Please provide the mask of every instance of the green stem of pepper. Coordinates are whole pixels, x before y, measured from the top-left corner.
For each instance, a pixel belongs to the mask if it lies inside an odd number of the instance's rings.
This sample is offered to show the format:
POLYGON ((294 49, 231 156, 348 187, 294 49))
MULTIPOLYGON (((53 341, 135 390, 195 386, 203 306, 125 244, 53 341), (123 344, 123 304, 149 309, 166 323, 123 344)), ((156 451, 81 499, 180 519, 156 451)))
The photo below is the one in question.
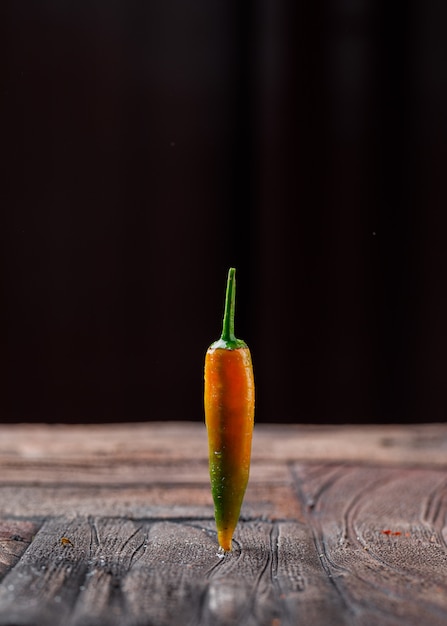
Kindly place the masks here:
POLYGON ((235 337, 234 330, 235 304, 236 289, 235 268, 230 268, 228 272, 223 322, 222 333, 219 340, 212 344, 211 348, 221 348, 231 350, 246 347, 245 342, 235 337))

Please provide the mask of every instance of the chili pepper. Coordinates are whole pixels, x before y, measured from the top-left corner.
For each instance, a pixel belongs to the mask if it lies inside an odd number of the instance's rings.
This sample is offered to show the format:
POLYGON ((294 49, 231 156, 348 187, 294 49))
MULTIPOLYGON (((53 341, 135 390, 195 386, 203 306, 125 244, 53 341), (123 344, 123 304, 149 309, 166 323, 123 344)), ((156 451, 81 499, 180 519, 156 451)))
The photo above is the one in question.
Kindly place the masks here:
POLYGON ((235 337, 234 332, 235 297, 235 268, 230 268, 228 274, 223 325, 221 337, 208 348, 205 360, 205 389, 204 393, 205 419, 208 434, 210 478, 219 546, 225 551, 231 551, 233 534, 239 519, 241 507, 249 477, 252 435, 254 422, 254 381, 251 357, 249 349, 245 342, 235 337))

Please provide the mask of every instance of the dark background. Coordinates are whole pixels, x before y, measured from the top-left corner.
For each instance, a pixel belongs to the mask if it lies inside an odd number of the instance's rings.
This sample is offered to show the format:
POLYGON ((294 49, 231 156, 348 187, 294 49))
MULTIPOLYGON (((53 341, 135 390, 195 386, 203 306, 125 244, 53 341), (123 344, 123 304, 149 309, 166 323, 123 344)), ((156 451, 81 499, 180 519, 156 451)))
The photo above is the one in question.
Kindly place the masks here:
POLYGON ((237 267, 238 288, 236 333, 251 346, 257 383, 257 420, 286 422, 439 421, 447 419, 446 375, 447 325, 446 271, 447 129, 447 3, 443 0, 418 1, 340 0, 304 2, 297 0, 3 0, 0 6, 1 86, 0 359, 1 363, 0 420, 5 421, 202 420, 203 359, 206 348, 220 333, 227 267, 237 267))

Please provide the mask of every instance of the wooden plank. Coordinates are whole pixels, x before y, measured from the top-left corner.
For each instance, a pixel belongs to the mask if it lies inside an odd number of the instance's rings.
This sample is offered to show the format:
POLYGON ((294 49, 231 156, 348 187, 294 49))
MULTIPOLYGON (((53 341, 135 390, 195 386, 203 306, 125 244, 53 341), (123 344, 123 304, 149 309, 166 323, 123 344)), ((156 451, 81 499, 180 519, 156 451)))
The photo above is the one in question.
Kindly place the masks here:
POLYGON ((295 469, 297 484, 304 505, 308 510, 308 522, 314 533, 315 543, 324 567, 352 612, 364 614, 364 623, 385 623, 387 619, 415 625, 423 614, 427 624, 447 624, 447 598, 444 592, 447 582, 446 508, 447 502, 447 480, 444 472, 416 469, 399 470, 380 467, 308 466, 296 465, 295 469))
MULTIPOLYGON (((114 462, 129 461, 153 462, 157 460, 166 463, 183 459, 187 462, 206 461, 207 455, 206 427, 200 423, 173 422, 163 423, 139 423, 96 425, 40 425, 32 424, 0 425, 0 467, 7 461, 23 462, 38 461, 63 464, 75 460, 97 463, 113 458, 114 462)), ((401 465, 430 465, 445 466, 447 454, 447 426, 443 424, 340 426, 277 425, 258 424, 255 428, 253 450, 253 460, 286 462, 296 460, 305 460, 311 462, 344 462, 401 465)))
MULTIPOLYGON (((183 624, 269 626, 273 624, 359 625, 412 626, 420 623, 445 624, 447 619, 447 601, 445 597, 445 552, 441 570, 434 578, 428 565, 423 572, 416 572, 421 555, 408 549, 408 536, 399 552, 397 537, 378 535, 374 545, 365 550, 361 540, 354 539, 348 526, 345 539, 340 543, 340 529, 331 527, 325 509, 332 498, 349 491, 353 481, 347 478, 341 493, 335 489, 328 501, 322 496, 312 513, 318 520, 307 525, 295 522, 243 522, 238 529, 234 551, 222 558, 217 549, 214 527, 210 520, 168 521, 127 520, 116 518, 53 518, 45 523, 20 561, 7 575, 0 586, 0 624, 94 626, 174 625, 181 618, 183 624), (61 540, 64 536, 70 541, 64 545, 61 540)), ((420 552, 430 550, 428 562, 441 557, 439 545, 432 546, 428 540, 421 545, 420 552)))
MULTIPOLYGON (((101 587, 111 585, 112 581, 96 576, 88 582, 87 601, 73 613, 73 626, 84 624, 86 616, 90 625, 111 624, 174 624, 180 619, 182 624, 196 623, 206 582, 207 573, 218 565, 215 538, 210 535, 200 521, 191 520, 188 524, 160 522, 154 524, 142 523, 133 530, 129 529, 131 540, 127 539, 119 542, 121 546, 129 546, 127 559, 120 559, 121 570, 113 593, 105 592, 101 587), (111 597, 115 607, 113 615, 100 599, 111 597)), ((101 552, 111 572, 116 572, 116 554, 121 554, 117 544, 111 551, 108 545, 104 545, 101 552)), ((107 535, 117 537, 116 531, 107 535)))
MULTIPOLYGON (((0 515, 11 518, 44 519, 48 517, 64 515, 72 517, 79 515, 119 516, 132 519, 185 519, 194 518, 213 519, 213 504, 209 485, 178 485, 174 483, 160 486, 143 485, 127 486, 80 486, 74 485, 28 486, 0 486, 0 515)), ((298 519, 301 515, 300 506, 294 495, 294 489, 292 485, 251 484, 247 491, 241 514, 244 519, 298 519)))
POLYGON ((66 623, 78 598, 88 570, 88 563, 90 552, 91 536, 86 522, 80 524, 78 520, 53 520, 49 519, 39 530, 29 548, 15 567, 9 571, 0 586, 0 625, 18 624, 61 625, 66 623), (60 542, 63 537, 73 537, 76 543, 65 545, 60 542))
POLYGON ((45 523, 19 564, 9 573, 0 589, 0 625, 23 624, 86 626, 118 626, 156 624, 160 626, 176 624, 196 624, 264 626, 298 623, 307 624, 317 615, 336 625, 343 623, 343 607, 329 580, 319 566, 311 537, 304 526, 275 524, 260 522, 242 524, 234 552, 223 557, 217 552, 215 533, 208 522, 197 520, 184 523, 135 521, 99 518, 64 520, 59 518, 45 523), (302 559, 309 569, 306 574, 296 564, 302 559), (60 543, 62 536, 71 540, 67 546, 60 543), (299 610, 300 620, 296 621, 295 614, 299 610), (335 606, 339 608, 339 615, 333 612, 335 606))
POLYGON ((444 591, 446 582, 445 510, 446 482, 442 472, 332 466, 296 466, 296 479, 309 515, 307 523, 254 521, 241 523, 236 534, 236 548, 233 554, 219 560, 212 520, 202 520, 154 522, 113 518, 53 518, 46 522, 19 564, 10 571, 0 588, 0 613, 16 623, 62 623, 70 619, 73 624, 126 624, 143 623, 143 616, 151 616, 155 624, 175 623, 173 615, 184 614, 191 623, 237 623, 246 624, 295 623, 292 616, 298 611, 304 623, 347 623, 416 624, 424 612, 432 624, 446 623, 447 607, 444 591), (70 538, 69 546, 59 543, 63 536, 70 538))
MULTIPOLYGON (((164 463, 151 460, 117 460, 109 457, 99 459, 91 458, 82 460, 72 461, 61 458, 48 460, 33 459, 16 462, 9 460, 0 461, 0 484, 69 484, 83 485, 98 484, 121 486, 129 485, 178 484, 209 484, 208 460, 194 461, 174 460, 164 463)), ((289 479, 289 473, 285 464, 277 461, 258 461, 254 460, 251 467, 250 482, 261 484, 267 482, 271 484, 280 484, 289 479)))
POLYGON ((0 580, 6 572, 16 564, 29 545, 34 535, 39 528, 39 524, 34 522, 14 519, 0 519, 0 580))
POLYGON ((137 425, 108 427, 13 428, 17 439, 0 438, 0 572, 0 626, 46 626, 156 626, 195 625, 291 626, 298 624, 321 626, 417 626, 428 623, 438 626, 447 624, 447 475, 445 471, 446 426, 429 427, 342 429, 343 437, 332 428, 259 428, 255 448, 253 470, 231 554, 219 556, 201 425, 171 425, 158 429, 153 425, 137 425), (197 452, 188 458, 187 449, 197 452))

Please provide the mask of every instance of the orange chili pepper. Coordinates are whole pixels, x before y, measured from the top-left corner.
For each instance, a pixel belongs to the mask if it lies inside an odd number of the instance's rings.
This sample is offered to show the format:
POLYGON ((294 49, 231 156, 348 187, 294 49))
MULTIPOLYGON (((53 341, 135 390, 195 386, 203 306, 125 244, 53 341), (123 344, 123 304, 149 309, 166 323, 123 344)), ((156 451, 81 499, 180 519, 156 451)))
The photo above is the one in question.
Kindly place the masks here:
POLYGON ((210 476, 219 546, 225 551, 231 551, 233 534, 239 519, 241 507, 249 477, 252 435, 254 422, 254 379, 250 352, 245 342, 236 338, 234 334, 235 288, 235 268, 230 268, 228 276, 222 334, 220 339, 212 344, 207 351, 205 361, 205 390, 204 394, 205 418, 208 435, 210 476))

